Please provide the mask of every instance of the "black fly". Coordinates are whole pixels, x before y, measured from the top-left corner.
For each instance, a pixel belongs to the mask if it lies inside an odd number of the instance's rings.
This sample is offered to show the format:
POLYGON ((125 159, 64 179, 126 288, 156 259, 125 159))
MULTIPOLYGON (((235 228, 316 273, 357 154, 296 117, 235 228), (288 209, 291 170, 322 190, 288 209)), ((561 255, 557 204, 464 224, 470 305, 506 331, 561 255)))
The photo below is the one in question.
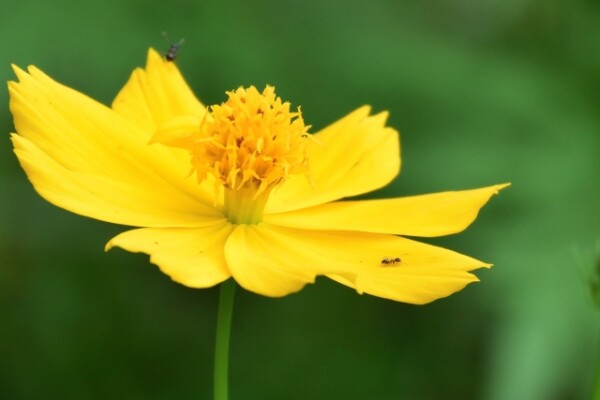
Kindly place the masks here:
POLYGON ((178 41, 180 42, 171 42, 165 32, 162 33, 166 41, 170 43, 168 48, 164 56, 166 60, 171 62, 175 60, 177 58, 177 54, 179 49, 184 42, 183 38, 178 41))

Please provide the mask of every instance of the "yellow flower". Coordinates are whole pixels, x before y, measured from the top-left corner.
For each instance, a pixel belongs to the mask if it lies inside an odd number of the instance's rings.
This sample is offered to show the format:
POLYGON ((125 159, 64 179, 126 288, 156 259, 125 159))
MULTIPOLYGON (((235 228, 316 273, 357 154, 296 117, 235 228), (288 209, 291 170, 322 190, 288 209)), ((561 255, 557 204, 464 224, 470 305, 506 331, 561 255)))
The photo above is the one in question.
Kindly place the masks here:
POLYGON ((253 87, 229 92, 227 102, 207 108, 196 99, 173 62, 169 62, 150 49, 146 69, 136 69, 110 108, 58 83, 33 66, 26 72, 14 67, 20 82, 9 82, 10 104, 17 133, 12 135, 16 155, 37 192, 48 201, 71 212, 104 221, 136 227, 113 238, 106 246, 150 254, 150 261, 177 282, 195 288, 212 287, 232 277, 245 289, 266 296, 283 296, 297 291, 321 274, 363 293, 410 303, 423 304, 454 293, 477 279, 470 271, 490 265, 452 251, 404 238, 396 235, 431 237, 464 231, 491 196, 507 185, 496 185, 478 189, 382 200, 338 201, 386 186, 400 171, 399 133, 385 125, 387 114, 370 115, 369 107, 362 107, 315 134, 308 134, 299 109, 293 110, 268 85, 262 92, 253 87))

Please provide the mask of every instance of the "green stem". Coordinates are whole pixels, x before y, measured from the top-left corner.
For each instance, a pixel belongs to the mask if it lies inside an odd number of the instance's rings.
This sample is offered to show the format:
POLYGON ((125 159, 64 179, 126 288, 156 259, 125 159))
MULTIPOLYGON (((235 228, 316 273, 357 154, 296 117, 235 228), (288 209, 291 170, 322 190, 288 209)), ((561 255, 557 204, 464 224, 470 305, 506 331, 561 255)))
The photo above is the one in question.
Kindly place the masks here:
POLYGON ((214 400, 228 400, 228 372, 229 350, 231 323, 236 283, 234 279, 230 279, 220 284, 220 292, 217 321, 215 354, 214 369, 214 400))

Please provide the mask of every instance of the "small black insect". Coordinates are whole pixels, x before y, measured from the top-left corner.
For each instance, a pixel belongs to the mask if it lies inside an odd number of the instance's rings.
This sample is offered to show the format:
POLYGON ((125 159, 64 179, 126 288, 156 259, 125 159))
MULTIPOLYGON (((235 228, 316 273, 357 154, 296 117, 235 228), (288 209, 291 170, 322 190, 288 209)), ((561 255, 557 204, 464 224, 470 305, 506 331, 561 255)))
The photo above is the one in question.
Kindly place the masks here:
POLYGON ((381 260, 381 264, 384 265, 392 265, 399 264, 401 261, 402 260, 398 257, 393 258, 387 257, 385 257, 385 258, 381 260))
POLYGON ((163 36, 168 43, 170 43, 168 48, 164 56, 167 61, 173 61, 177 58, 177 54, 179 49, 184 42, 184 38, 180 39, 179 42, 171 42, 165 32, 163 32, 163 36))

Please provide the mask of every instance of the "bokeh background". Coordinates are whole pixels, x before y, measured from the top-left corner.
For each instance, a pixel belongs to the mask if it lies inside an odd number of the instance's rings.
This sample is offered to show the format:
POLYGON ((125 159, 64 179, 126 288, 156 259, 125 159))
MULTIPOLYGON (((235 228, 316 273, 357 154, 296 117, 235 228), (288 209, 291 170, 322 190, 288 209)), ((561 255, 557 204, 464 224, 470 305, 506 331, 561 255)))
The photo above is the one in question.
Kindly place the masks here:
MULTIPOLYGON (((134 67, 143 65, 148 46, 165 51, 164 30, 174 42, 186 38, 177 63, 200 98, 207 104, 222 102, 225 91, 242 85, 274 83, 282 97, 302 107, 305 119, 316 131, 364 103, 391 113, 389 123, 401 131, 403 171, 393 184, 371 196, 397 196, 476 187, 509 181, 514 185, 491 200, 470 229, 462 234, 428 241, 495 263, 494 268, 477 273, 482 281, 453 296, 421 308, 362 295, 322 278, 297 294, 276 301, 239 290, 236 300, 231 351, 231 399, 422 399, 557 400, 590 398, 598 363, 600 316, 591 295, 600 249, 600 7, 597 1, 522 0, 322 1, 76 1, 32 0, 3 3, 0 18, 0 81, 12 80, 11 64, 38 66, 56 79, 109 105, 134 67)), ((12 152, 8 134, 13 130, 6 92, 0 95, 0 130, 6 134, 0 144, 0 399, 210 398, 212 391, 212 358, 218 289, 192 290, 171 282, 141 255, 117 250, 104 254, 104 242, 125 228, 74 216, 43 201, 32 189, 12 152)))

